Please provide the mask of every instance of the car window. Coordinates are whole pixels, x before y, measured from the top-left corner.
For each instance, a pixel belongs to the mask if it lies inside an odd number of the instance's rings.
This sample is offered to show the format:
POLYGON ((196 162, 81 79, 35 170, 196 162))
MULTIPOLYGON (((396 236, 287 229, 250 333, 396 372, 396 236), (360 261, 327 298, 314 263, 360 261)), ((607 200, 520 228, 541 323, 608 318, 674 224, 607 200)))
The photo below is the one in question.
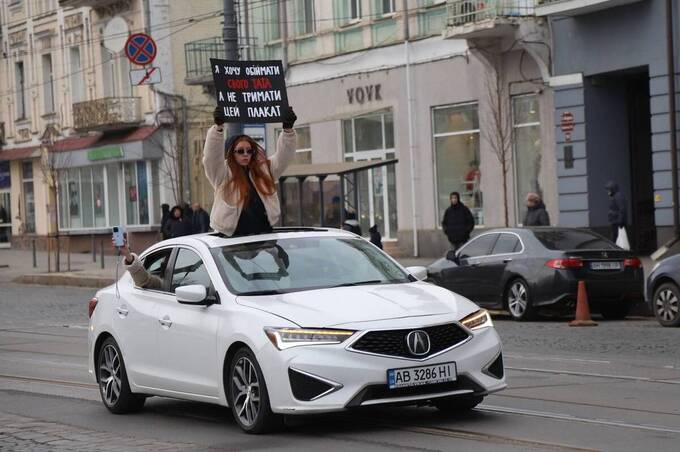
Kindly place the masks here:
POLYGON ((171 290, 174 293, 177 287, 191 285, 203 285, 209 292, 212 287, 212 283, 209 275, 204 263, 198 254, 186 248, 179 248, 172 275, 171 290))
POLYGON ((492 247, 498 236, 498 234, 487 234, 475 239, 461 249, 458 258, 465 258, 483 256, 489 255, 492 247))
POLYGON ((155 276, 164 281, 166 273, 168 263, 172 250, 168 248, 152 253, 145 257, 143 264, 144 268, 148 271, 150 275, 155 276))
POLYGON ((517 236, 512 234, 508 234, 504 233, 499 235, 498 239, 495 244, 493 249, 492 254, 505 254, 519 252, 521 249, 521 245, 520 241, 517 236))
POLYGON ((595 249, 600 250, 619 249, 615 244, 601 236, 592 232, 585 230, 573 229, 575 230, 559 230, 533 231, 536 238, 547 248, 551 250, 572 250, 595 249))

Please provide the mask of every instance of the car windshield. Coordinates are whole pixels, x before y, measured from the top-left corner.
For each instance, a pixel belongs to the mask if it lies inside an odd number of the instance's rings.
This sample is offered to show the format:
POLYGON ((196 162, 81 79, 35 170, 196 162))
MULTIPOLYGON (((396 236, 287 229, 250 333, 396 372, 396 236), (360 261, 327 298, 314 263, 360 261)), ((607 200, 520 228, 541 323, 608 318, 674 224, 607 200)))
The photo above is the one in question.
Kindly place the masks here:
POLYGON ((583 230, 549 230, 547 231, 533 231, 536 238, 547 248, 551 250, 579 250, 594 249, 601 250, 618 249, 615 244, 604 238, 594 233, 583 230))
POLYGON ((315 289, 368 284, 386 284, 411 282, 410 276, 373 245, 362 239, 334 237, 305 237, 245 243, 212 249, 213 255, 223 278, 230 290, 237 295, 265 295, 315 289))

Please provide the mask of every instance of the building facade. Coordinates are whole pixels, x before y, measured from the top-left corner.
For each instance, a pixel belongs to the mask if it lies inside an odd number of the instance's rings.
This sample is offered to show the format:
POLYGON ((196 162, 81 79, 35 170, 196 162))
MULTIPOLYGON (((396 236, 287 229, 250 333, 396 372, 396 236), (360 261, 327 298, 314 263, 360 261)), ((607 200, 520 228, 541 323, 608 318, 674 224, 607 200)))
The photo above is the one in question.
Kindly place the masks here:
MULTIPOLYGON (((586 226, 610 234, 607 215, 609 199, 604 185, 609 181, 616 182, 626 198, 628 214, 628 234, 633 246, 640 251, 650 252, 673 236, 672 178, 670 148, 669 98, 667 49, 666 4, 664 0, 557 1, 543 0, 536 10, 537 15, 549 18, 552 24, 554 47, 553 55, 554 75, 562 78, 561 86, 555 88, 555 106, 557 162, 560 220, 566 226, 586 226), (574 125, 568 137, 558 123, 571 117, 574 125)), ((676 74, 678 62, 680 9, 675 1, 673 18, 676 74)))

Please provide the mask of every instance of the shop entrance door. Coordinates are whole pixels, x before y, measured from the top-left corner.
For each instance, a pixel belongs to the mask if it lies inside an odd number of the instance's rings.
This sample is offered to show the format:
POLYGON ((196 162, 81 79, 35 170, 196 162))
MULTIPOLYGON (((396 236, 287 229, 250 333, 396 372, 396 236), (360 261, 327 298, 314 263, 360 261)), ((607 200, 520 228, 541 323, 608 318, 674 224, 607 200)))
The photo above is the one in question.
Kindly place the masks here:
MULTIPOLYGON (((397 225, 395 165, 387 165, 358 172, 358 193, 359 197, 358 216, 363 235, 368 235, 370 226, 376 225, 383 239, 396 239, 397 225)), ((362 158, 354 161, 382 161, 388 157, 384 151, 362 152, 362 158)))
POLYGON ((11 243, 11 215, 10 192, 9 190, 0 190, 0 248, 9 248, 11 243))

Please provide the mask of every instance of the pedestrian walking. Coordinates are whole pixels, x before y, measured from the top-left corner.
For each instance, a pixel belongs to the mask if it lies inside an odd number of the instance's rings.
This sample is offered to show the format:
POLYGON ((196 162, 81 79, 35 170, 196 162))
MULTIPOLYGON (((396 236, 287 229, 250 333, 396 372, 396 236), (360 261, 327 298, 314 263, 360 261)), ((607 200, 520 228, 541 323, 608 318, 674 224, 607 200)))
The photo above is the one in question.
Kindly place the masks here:
POLYGON ((166 222, 163 233, 169 238, 175 238, 191 234, 191 223, 183 215, 183 210, 181 206, 177 205, 172 208, 170 212, 170 216, 166 222))
POLYGON ((474 228, 474 219, 470 210, 460 200, 460 195, 457 191, 450 193, 450 205, 445 212, 442 222, 443 231, 452 245, 454 249, 457 249, 470 239, 470 234, 474 228))
POLYGON ((374 225, 369 228, 370 238, 370 242, 374 244, 376 246, 381 249, 383 249, 382 238, 380 233, 378 230, 377 225, 374 225))
POLYGON ((627 224, 627 214, 626 201, 624 196, 620 190, 617 183, 613 181, 609 181, 605 186, 609 199, 608 221, 610 225, 612 241, 617 242, 620 228, 624 228, 624 232, 627 224))
POLYGON ((196 234, 208 232, 210 229, 210 219, 209 215, 202 207, 199 203, 192 203, 192 209, 193 213, 191 221, 192 227, 192 233, 196 234))
POLYGON ((214 112, 214 124, 208 131, 204 147, 203 162, 205 173, 214 190, 214 200, 210 215, 210 227, 227 236, 234 236, 258 234, 272 231, 272 226, 278 222, 280 217, 280 204, 275 183, 295 157, 297 138, 293 127, 297 117, 290 106, 283 113, 283 130, 278 137, 275 155, 268 158, 264 150, 254 139, 247 135, 236 135, 228 139, 225 146, 223 125, 226 121, 222 108, 218 106, 214 112))
POLYGON ((526 202, 527 210, 523 224, 525 226, 549 226, 550 222, 549 215, 546 209, 546 207, 539 195, 531 192, 526 195, 526 202))
POLYGON ((346 211, 344 223, 342 225, 342 229, 351 232, 360 236, 362 235, 362 230, 359 222, 357 219, 356 213, 353 209, 349 209, 351 210, 346 211))

